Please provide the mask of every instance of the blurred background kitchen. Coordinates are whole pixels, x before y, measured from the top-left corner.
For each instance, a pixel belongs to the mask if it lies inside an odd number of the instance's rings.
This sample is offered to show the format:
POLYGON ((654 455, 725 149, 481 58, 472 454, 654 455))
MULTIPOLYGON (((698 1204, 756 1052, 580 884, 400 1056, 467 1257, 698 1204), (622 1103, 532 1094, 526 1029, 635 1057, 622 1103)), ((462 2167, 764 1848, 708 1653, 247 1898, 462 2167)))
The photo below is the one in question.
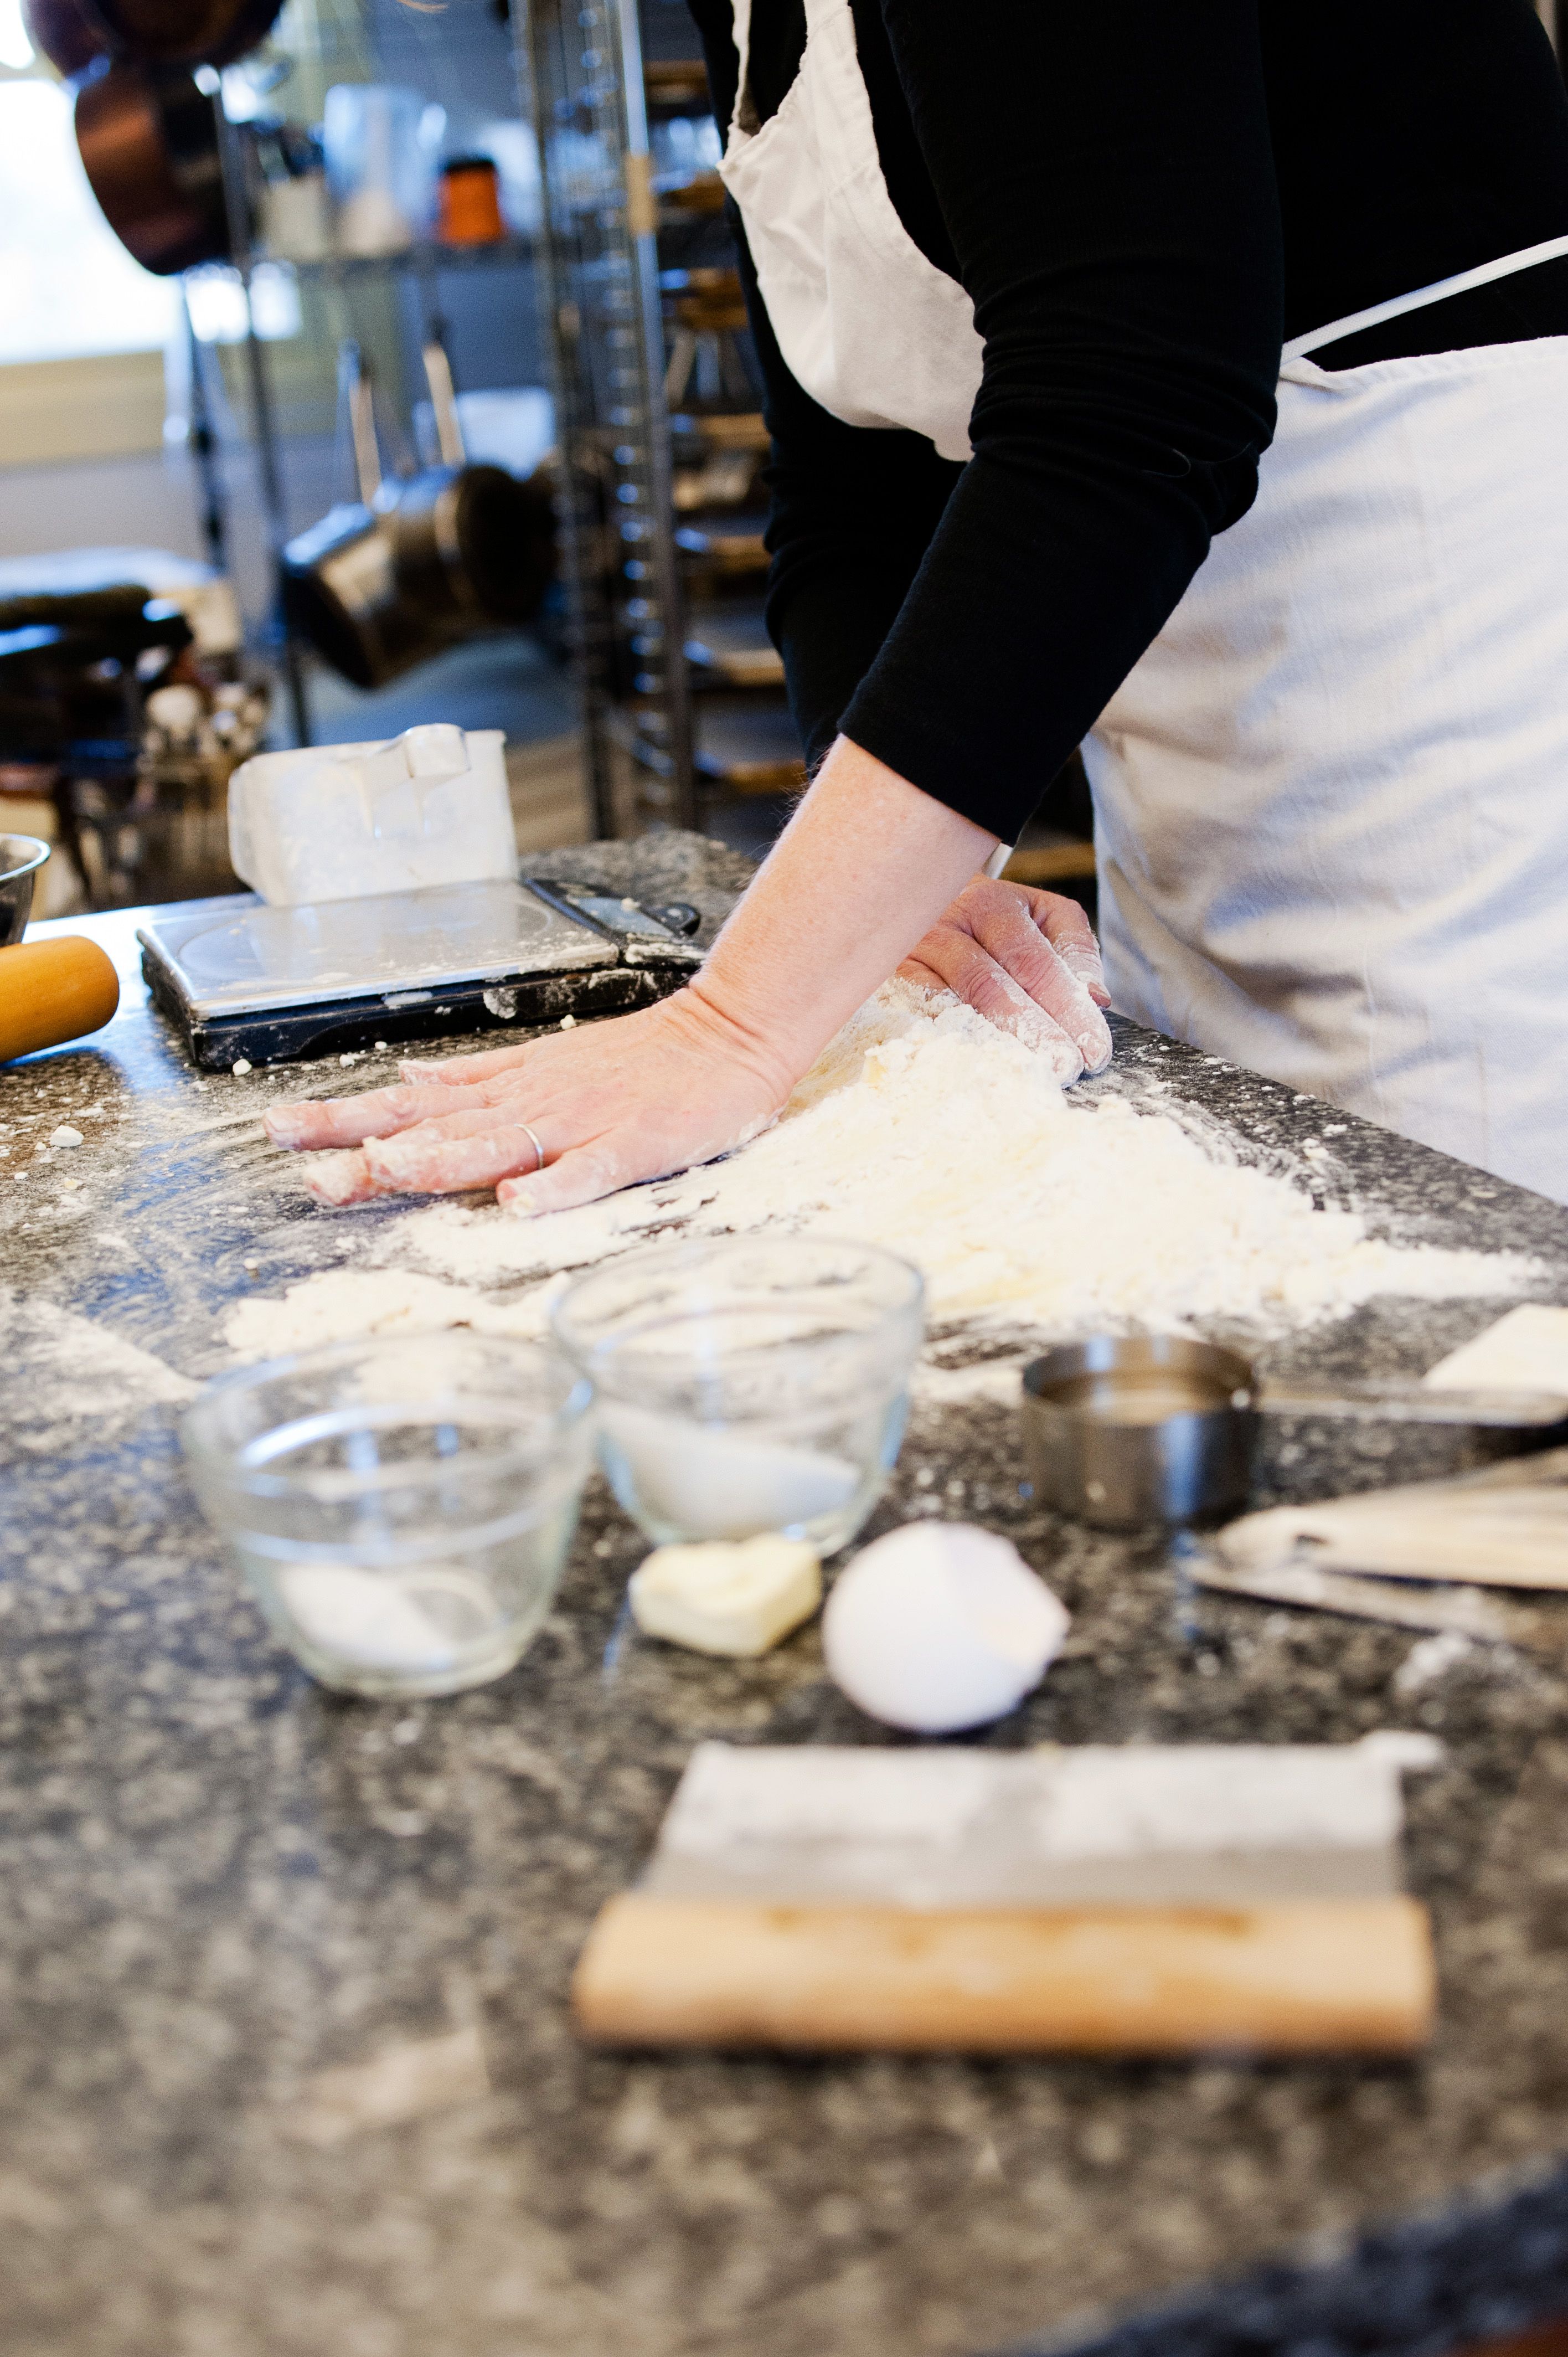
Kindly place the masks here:
MULTIPOLYGON (((684 0, 0 0, 0 825, 52 841, 36 915, 171 900, 239 888, 227 863, 226 787, 232 768, 260 746, 378 740, 429 719, 501 729, 521 848, 692 824, 755 852, 776 832, 801 774, 779 662, 762 626, 765 433, 716 167, 721 147, 684 0)), ((1010 873, 1093 897, 1088 798, 1077 770, 1064 773, 1010 873)))

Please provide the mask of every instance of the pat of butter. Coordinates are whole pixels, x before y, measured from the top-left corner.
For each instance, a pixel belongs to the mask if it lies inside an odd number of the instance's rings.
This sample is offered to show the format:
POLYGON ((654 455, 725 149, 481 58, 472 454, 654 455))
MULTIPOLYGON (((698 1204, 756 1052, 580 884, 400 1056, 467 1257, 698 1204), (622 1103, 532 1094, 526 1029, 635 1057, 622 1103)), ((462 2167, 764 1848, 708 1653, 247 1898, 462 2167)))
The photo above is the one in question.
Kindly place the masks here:
POLYGON ((818 1609, 822 1593, 820 1561, 808 1543, 764 1534, 736 1543, 716 1542, 666 1545, 655 1550, 633 1576, 628 1591, 634 1619, 643 1632, 705 1653, 745 1657, 759 1656, 818 1609))

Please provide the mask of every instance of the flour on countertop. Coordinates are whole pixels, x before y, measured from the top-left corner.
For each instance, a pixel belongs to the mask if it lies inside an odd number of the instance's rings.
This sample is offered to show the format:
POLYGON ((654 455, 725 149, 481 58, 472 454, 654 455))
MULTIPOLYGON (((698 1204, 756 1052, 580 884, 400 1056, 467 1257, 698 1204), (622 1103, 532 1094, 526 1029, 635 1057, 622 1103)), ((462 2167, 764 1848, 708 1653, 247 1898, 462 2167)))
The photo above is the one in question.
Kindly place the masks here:
POLYGON ((225 1340, 244 1358, 262 1358, 323 1347, 369 1335, 399 1336, 464 1326, 482 1331, 532 1338, 544 1332, 549 1300, 561 1286, 534 1286, 514 1304, 495 1305, 472 1289, 405 1270, 347 1270, 325 1273, 292 1286, 280 1299, 255 1298, 242 1302, 229 1315, 223 1329, 225 1340))
POLYGON ((26 1384, 16 1388, 7 1401, 6 1424, 15 1430, 38 1430, 81 1417, 135 1415, 154 1405, 179 1405, 194 1397, 198 1386, 156 1356, 111 1329, 38 1297, 21 1297, 0 1287, 0 1350, 9 1365, 27 1365, 26 1384))
POLYGON ((508 1321, 502 1331, 539 1330, 543 1290, 519 1284, 585 1266, 647 1241, 779 1228, 870 1238, 918 1263, 927 1276, 929 1326, 1002 1341, 1111 1329, 1191 1330, 1216 1319, 1277 1332, 1345 1313, 1379 1294, 1438 1298, 1519 1294, 1541 1273, 1522 1257, 1396 1245, 1372 1238, 1359 1211, 1319 1209, 1289 1179, 1240 1162, 1224 1140, 1167 1113, 1139 1113, 1122 1097, 1069 1101, 1042 1058, 958 1002, 892 983, 848 1023, 797 1089, 776 1124, 724 1160, 581 1208, 529 1220, 498 1208, 438 1207, 409 1212, 377 1249, 461 1283, 420 1295, 407 1266, 324 1275, 294 1287, 284 1302, 245 1304, 225 1329, 235 1348, 280 1350, 395 1324, 508 1321), (512 1288, 502 1305, 483 1298, 501 1285, 512 1288))

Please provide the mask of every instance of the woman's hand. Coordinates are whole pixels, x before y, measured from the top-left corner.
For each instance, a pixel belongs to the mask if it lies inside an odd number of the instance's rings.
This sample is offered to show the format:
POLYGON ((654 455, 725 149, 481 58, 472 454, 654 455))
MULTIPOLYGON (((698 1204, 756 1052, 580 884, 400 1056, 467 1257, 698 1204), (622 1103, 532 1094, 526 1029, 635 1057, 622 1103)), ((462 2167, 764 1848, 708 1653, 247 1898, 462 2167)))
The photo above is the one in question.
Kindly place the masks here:
POLYGON ((404 1085, 338 1101, 274 1106, 264 1123, 274 1142, 295 1148, 343 1148, 317 1165, 308 1182, 320 1200, 345 1204, 381 1192, 444 1192, 490 1187, 519 1210, 561 1210, 714 1157, 765 1126, 837 1029, 896 968, 930 987, 951 988, 1047 1054, 1063 1082, 1106 1061, 1112 1046, 1096 1001, 1104 996, 1091 931, 1075 903, 971 877, 995 849, 995 837, 926 794, 847 739, 840 739, 692 984, 657 1006, 433 1067, 404 1067, 404 1085))
POLYGON ((586 1202, 631 1184, 711 1159, 766 1125, 789 1095, 795 1075, 700 995, 700 985, 645 1010, 543 1036, 521 1046, 451 1059, 435 1066, 404 1065, 404 1084, 339 1099, 274 1106, 263 1120, 273 1142, 295 1148, 343 1148, 315 1165, 306 1182, 320 1201, 345 1205, 381 1192, 440 1193, 490 1187, 521 1211, 555 1211, 586 1202))
POLYGON ((991 1020, 1050 1058, 1056 1077, 1065 1084, 1107 1065, 1113 1048, 1101 1009, 1109 1004, 1096 938, 1082 909, 1069 898, 979 876, 963 888, 898 969, 902 976, 933 989, 950 989, 991 1020))

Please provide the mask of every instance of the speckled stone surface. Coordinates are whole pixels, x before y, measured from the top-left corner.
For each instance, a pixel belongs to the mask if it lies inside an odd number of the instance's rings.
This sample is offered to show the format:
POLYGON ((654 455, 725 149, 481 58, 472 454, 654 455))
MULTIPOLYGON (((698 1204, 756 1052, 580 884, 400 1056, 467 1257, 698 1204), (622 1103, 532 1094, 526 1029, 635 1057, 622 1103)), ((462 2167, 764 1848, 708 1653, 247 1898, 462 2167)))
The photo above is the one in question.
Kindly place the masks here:
MULTIPOLYGON (((1410 1881, 1434 1909, 1442 1980, 1441 2029, 1413 2065, 620 2059, 579 2048, 564 2002, 569 1967, 596 1906, 634 1875, 694 1740, 884 1740, 825 1684, 813 1630, 758 1664, 722 1665, 617 1632, 638 1536, 595 1491, 555 1610, 521 1667, 485 1691, 417 1706, 341 1701, 316 1687, 272 1644, 188 1495, 173 1432, 179 1397, 227 1359, 215 1329, 228 1306, 342 1258, 347 1221, 314 1211, 255 1122, 274 1096, 321 1085, 320 1069, 198 1078, 136 995, 99 1040, 0 1071, 0 1318, 5 1351, 0 1612, 0 2342, 11 2357, 903 2357, 1024 2348, 1125 2357, 1422 2357, 1568 2307, 1568 1619, 1563 1661, 1478 1647, 1423 1679, 1407 1633, 1219 1598, 1183 1603, 1155 1545, 1074 1532, 1022 1502, 1012 1415, 988 1404, 921 1409, 878 1525, 932 1509, 1007 1529, 1075 1611, 1068 1653, 1027 1706, 983 1740, 1346 1739, 1379 1725, 1427 1727, 1448 1745, 1446 1765, 1411 1788, 1410 1881), (469 2027, 483 2043, 491 2092, 321 2147, 298 2135, 313 2074, 469 2027), (86 1142, 38 1151, 63 1121, 86 1142)), ((1268 1154, 1323 1140, 1317 1181, 1402 1235, 1541 1254, 1541 1297, 1568 1299, 1568 1213, 1323 1108, 1123 1026, 1109 1088, 1158 1083, 1268 1154)), ((1285 1424, 1272 1428, 1259 1497, 1316 1494, 1464 1460, 1452 1438, 1285 1424)), ((1270 1355, 1304 1372, 1419 1371, 1505 1305, 1384 1303, 1270 1355)), ((721 908, 739 875, 718 855, 675 843, 606 883, 721 908)), ((124 959, 130 927, 102 927, 124 959)))

